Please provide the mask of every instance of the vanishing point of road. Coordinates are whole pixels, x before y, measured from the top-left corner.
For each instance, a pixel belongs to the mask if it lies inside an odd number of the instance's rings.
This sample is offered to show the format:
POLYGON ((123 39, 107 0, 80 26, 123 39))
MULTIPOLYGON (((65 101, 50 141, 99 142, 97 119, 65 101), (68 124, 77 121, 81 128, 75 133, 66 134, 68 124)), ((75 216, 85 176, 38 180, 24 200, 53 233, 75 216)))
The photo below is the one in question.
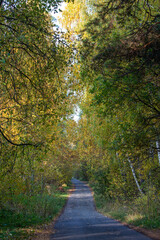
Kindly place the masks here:
POLYGON ((91 240, 151 240, 151 238, 146 237, 146 236, 131 229, 114 220, 104 216, 96 211, 93 199, 92 194, 88 186, 80 181, 75 179, 71 180, 75 186, 75 190, 70 196, 64 211, 55 224, 55 230, 56 230, 55 234, 51 235, 51 240, 86 240, 84 239, 91 240))

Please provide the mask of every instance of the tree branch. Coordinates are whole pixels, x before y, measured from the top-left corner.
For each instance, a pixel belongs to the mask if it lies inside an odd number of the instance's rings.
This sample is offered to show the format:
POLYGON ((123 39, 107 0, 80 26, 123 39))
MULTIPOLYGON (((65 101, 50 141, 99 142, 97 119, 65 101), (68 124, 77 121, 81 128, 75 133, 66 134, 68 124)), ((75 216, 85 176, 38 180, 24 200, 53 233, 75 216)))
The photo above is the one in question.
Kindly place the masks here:
POLYGON ((0 132, 4 139, 11 144, 15 146, 30 146, 37 147, 41 144, 39 143, 35 144, 31 143, 16 143, 12 142, 9 138, 6 137, 1 129, 0 128, 0 132))

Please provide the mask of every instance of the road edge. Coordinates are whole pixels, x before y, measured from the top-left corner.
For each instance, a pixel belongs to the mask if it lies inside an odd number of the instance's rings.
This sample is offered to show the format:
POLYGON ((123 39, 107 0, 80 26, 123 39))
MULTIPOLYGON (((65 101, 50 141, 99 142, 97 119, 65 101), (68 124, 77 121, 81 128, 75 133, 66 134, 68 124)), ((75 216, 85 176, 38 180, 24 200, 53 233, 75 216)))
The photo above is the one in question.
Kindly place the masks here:
POLYGON ((111 217, 104 214, 98 210, 96 205, 94 196, 94 192, 92 188, 89 184, 89 183, 85 181, 81 181, 88 186, 92 194, 94 202, 94 206, 97 212, 111 219, 115 220, 123 225, 140 233, 141 233, 150 238, 153 240, 160 240, 160 230, 158 229, 153 230, 147 229, 137 226, 135 226, 131 224, 125 223, 127 222, 122 222, 117 219, 111 217))
POLYGON ((61 210, 54 218, 50 223, 46 224, 44 224, 40 226, 39 227, 40 230, 39 231, 37 230, 35 234, 35 235, 32 236, 28 239, 31 240, 50 240, 52 234, 53 235, 55 233, 55 229, 54 228, 55 224, 58 219, 63 213, 65 209, 69 199, 71 195, 75 190, 75 185, 72 183, 71 187, 69 188, 67 192, 68 192, 68 196, 66 202, 61 210))

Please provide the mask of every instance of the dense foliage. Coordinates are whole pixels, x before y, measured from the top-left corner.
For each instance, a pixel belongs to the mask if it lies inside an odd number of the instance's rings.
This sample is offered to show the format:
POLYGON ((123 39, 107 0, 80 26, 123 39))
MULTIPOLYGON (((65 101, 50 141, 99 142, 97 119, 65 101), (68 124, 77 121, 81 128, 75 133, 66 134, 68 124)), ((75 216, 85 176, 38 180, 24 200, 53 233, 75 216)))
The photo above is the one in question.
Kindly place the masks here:
POLYGON ((1 0, 0 5, 0 88, 1 92, 0 101, 1 106, 0 113, 0 171, 0 209, 14 210, 14 200, 22 195, 26 198, 37 195, 43 195, 47 192, 48 184, 61 185, 70 181, 74 170, 77 177, 90 181, 95 190, 104 201, 119 201, 123 203, 128 200, 142 202, 148 215, 159 218, 160 194, 160 88, 159 76, 160 24, 159 0, 131 0, 127 1, 119 0, 82 0, 69 1, 62 15, 61 22, 65 32, 60 31, 49 13, 52 9, 54 13, 58 11, 61 0, 45 0, 23 1, 1 0), (78 104, 80 111, 79 121, 75 122, 72 118, 74 110, 78 104))
POLYGON ((73 112, 72 107, 74 103, 74 89, 75 85, 67 74, 71 67, 69 62, 72 56, 72 47, 67 44, 62 32, 58 29, 49 12, 52 10, 53 14, 58 11, 58 7, 61 1, 42 1, 38 0, 32 1, 23 1, 1 0, 0 5, 0 106, 0 193, 0 209, 7 216, 7 211, 23 215, 27 214, 27 210, 23 206, 23 199, 34 199, 45 198, 45 194, 48 194, 48 185, 52 183, 58 187, 65 183, 68 184, 72 175, 72 161, 66 161, 73 158, 72 149, 68 147, 69 145, 65 132, 65 125, 67 121, 67 117, 73 112), (19 204, 16 203, 16 199, 19 199, 19 204))
MULTIPOLYGON (((94 185, 96 191, 108 200, 118 200, 123 202, 128 199, 133 200, 140 196, 144 200, 146 209, 156 205, 159 210, 160 192, 159 193, 160 182, 160 146, 159 133, 160 125, 159 121, 160 113, 160 87, 159 80, 160 42, 159 1, 136 1, 124 1, 118 0, 112 1, 108 0, 104 1, 83 1, 83 2, 76 0, 73 12, 70 10, 74 7, 72 3, 68 4, 69 6, 64 12, 64 24, 66 21, 66 16, 70 15, 70 32, 71 36, 77 39, 77 47, 79 51, 79 60, 77 64, 80 68, 79 75, 81 79, 83 90, 83 95, 80 102, 81 114, 81 118, 78 123, 77 128, 78 137, 76 144, 80 163, 76 175, 83 179, 88 180, 94 185), (73 19, 74 11, 77 18, 73 19)), ((158 213, 155 207, 154 208, 153 215, 158 213)))

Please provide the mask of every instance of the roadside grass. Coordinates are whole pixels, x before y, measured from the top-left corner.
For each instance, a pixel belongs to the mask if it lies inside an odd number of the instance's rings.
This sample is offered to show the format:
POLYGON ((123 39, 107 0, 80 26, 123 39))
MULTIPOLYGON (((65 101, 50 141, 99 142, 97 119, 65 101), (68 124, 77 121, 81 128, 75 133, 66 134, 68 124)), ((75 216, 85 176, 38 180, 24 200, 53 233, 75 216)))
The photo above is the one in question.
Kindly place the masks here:
POLYGON ((62 191, 57 191, 54 186, 49 186, 49 191, 46 191, 43 195, 38 194, 33 196, 27 196, 22 194, 18 196, 14 196, 11 203, 7 203, 4 207, 0 209, 0 239, 6 240, 17 239, 15 240, 25 239, 29 239, 30 236, 34 235, 34 228, 39 225, 52 221, 62 209, 66 202, 68 194, 66 188, 62 191))
POLYGON ((131 202, 121 201, 110 201, 105 199, 103 195, 99 195, 95 193, 94 196, 96 206, 98 211, 107 216, 113 218, 122 222, 147 229, 160 229, 160 202, 156 202, 157 203, 155 206, 155 201, 154 200, 150 201, 149 206, 147 206, 145 198, 145 196, 140 198, 140 197, 131 202))

